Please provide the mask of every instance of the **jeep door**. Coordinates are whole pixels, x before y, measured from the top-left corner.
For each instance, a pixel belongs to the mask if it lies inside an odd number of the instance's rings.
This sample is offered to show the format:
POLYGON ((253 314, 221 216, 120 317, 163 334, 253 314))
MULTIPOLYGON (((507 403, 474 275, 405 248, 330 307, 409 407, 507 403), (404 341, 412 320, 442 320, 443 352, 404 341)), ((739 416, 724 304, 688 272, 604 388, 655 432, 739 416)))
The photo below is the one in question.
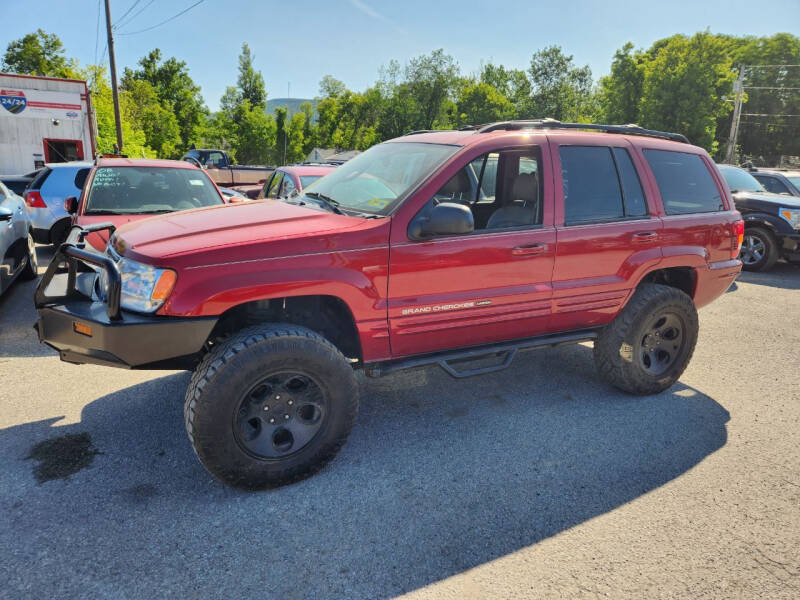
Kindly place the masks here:
POLYGON ((550 313, 552 273, 556 238, 553 223, 553 192, 547 144, 529 144, 497 149, 482 147, 463 152, 401 208, 407 210, 392 221, 388 295, 388 315, 392 353, 395 357, 477 345, 534 335, 545 331, 550 313), (408 226, 425 217, 435 205, 443 202, 462 204, 470 209, 475 225, 473 233, 414 239, 408 226))
POLYGON ((553 276, 553 317, 551 323, 555 330, 569 330, 601 325, 611 320, 622 306, 643 274, 661 260, 660 240, 662 227, 654 201, 647 196, 637 169, 640 159, 632 150, 631 144, 621 136, 611 144, 607 136, 594 138, 586 135, 551 135, 551 153, 553 157, 555 180, 555 217, 558 243, 553 276))

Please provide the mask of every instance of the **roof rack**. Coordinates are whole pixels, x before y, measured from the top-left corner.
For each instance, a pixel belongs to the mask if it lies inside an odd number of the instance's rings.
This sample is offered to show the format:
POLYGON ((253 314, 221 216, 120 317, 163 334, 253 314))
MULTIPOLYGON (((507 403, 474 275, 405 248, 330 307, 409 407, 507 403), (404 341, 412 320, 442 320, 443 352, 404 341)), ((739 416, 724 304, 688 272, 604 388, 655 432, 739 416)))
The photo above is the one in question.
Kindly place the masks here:
POLYGON ((628 135, 634 135, 658 138, 685 143, 690 143, 687 137, 681 134, 645 129, 636 124, 618 125, 561 122, 554 119, 544 118, 546 119, 505 121, 476 126, 465 127, 464 130, 474 130, 478 133, 484 133, 501 130, 546 129, 564 129, 589 130, 628 135))

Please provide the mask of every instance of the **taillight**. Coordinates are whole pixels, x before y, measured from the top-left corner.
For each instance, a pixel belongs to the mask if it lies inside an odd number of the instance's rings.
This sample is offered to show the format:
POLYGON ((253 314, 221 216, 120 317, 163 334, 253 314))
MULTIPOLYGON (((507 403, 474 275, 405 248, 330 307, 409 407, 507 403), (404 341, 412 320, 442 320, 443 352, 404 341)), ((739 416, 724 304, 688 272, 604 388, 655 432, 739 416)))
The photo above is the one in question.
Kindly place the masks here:
POLYGON ((29 207, 36 208, 48 208, 38 191, 27 191, 24 198, 26 203, 29 207))
POLYGON ((735 259, 739 256, 744 236, 744 221, 740 220, 732 224, 732 239, 731 258, 735 259))

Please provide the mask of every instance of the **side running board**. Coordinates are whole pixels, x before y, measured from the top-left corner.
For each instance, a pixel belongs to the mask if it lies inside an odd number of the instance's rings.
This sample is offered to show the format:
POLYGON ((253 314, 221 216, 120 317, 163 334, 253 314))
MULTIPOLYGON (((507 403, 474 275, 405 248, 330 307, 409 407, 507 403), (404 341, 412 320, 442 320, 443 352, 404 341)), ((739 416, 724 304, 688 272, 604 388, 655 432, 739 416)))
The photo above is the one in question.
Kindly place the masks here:
POLYGON ((462 378, 490 373, 502 370, 510 366, 518 351, 571 344, 595 340, 598 335, 599 329, 589 329, 554 335, 523 339, 518 341, 436 353, 405 359, 375 363, 365 365, 365 374, 370 377, 380 377, 397 371, 432 365, 437 365, 454 378, 462 378), (495 357, 501 362, 473 368, 459 368, 462 363, 495 357))

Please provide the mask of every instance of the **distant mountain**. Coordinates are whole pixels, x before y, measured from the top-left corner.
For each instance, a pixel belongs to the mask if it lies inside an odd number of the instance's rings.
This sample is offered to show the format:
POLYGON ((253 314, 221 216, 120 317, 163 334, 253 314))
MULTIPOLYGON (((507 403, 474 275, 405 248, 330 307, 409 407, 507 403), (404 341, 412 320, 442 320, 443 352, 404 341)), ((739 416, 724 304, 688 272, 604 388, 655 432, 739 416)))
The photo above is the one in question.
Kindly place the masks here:
POLYGON ((276 108, 280 107, 285 108, 288 106, 290 116, 301 111, 301 105, 305 102, 310 102, 314 107, 316 114, 316 104, 313 99, 293 98, 275 98, 267 100, 266 112, 269 114, 273 114, 276 108))

